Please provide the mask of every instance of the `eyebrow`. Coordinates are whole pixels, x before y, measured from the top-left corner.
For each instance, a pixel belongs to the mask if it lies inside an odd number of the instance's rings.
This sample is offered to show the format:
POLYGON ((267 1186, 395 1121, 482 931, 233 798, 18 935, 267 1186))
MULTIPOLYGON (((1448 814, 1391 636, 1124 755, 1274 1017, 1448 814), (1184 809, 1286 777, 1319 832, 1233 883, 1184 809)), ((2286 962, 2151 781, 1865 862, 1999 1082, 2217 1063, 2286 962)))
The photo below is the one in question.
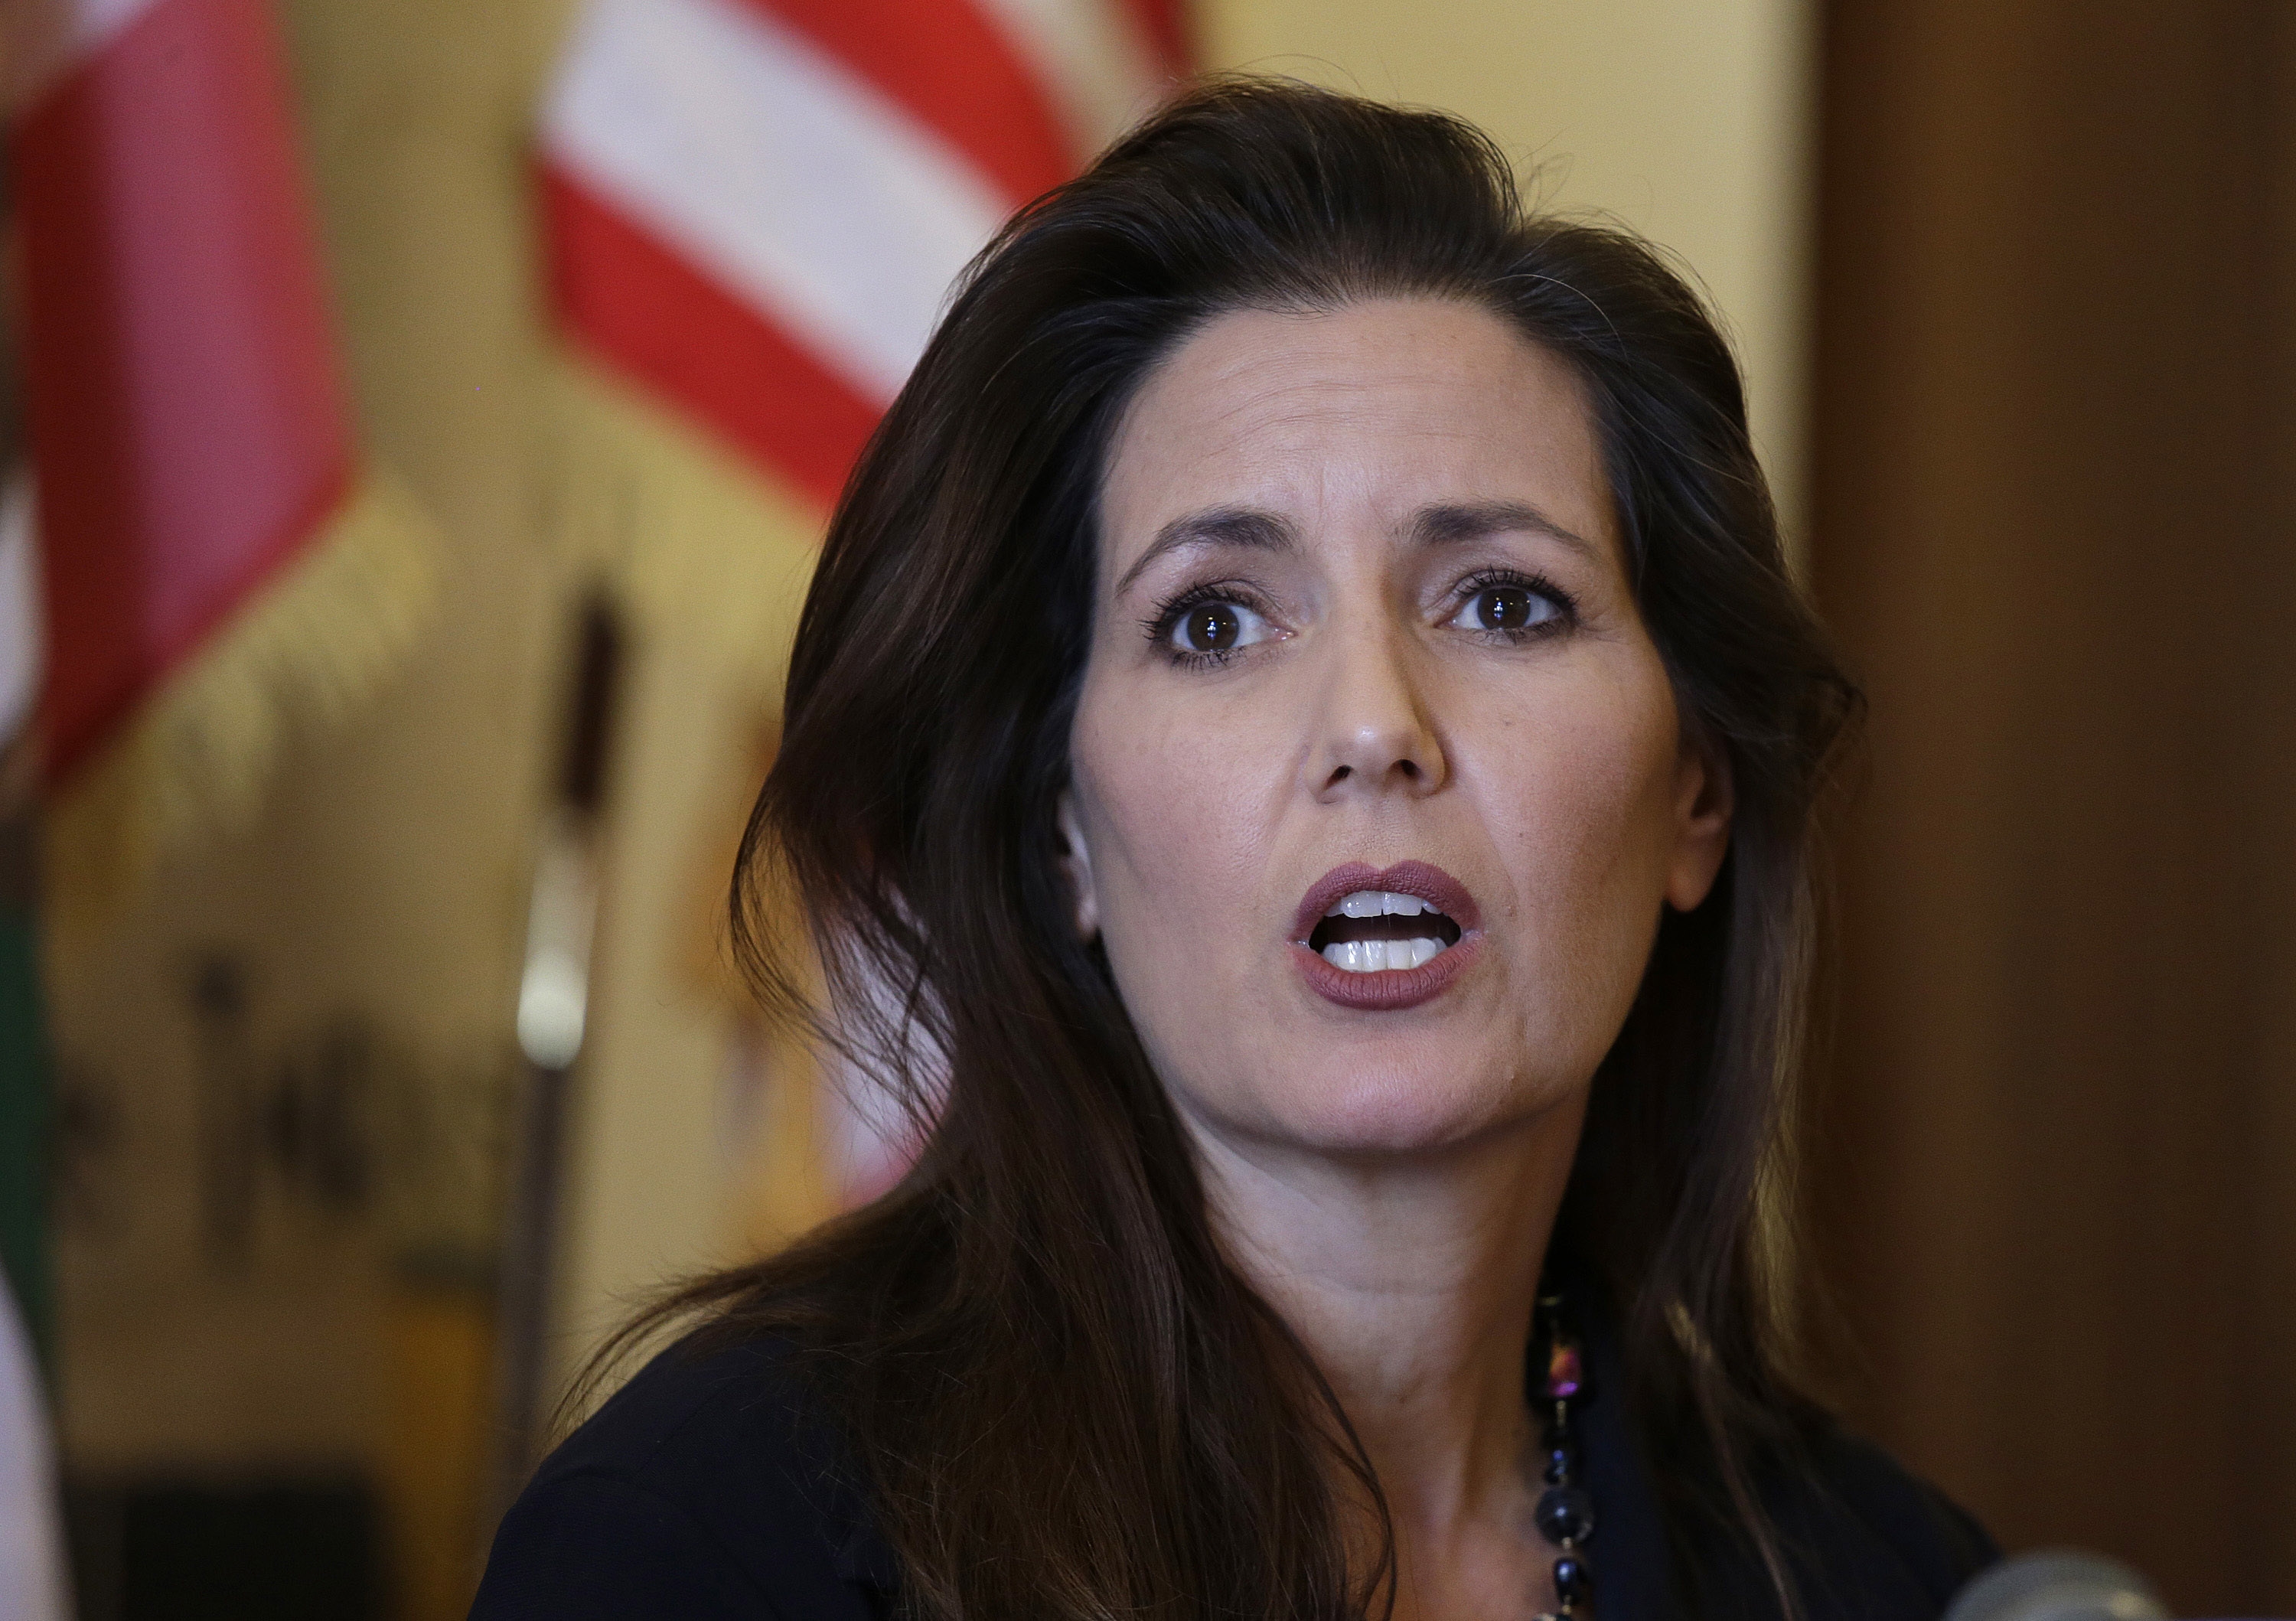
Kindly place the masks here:
POLYGON ((1174 519, 1160 528, 1154 540, 1118 581, 1115 589, 1119 597, 1154 562, 1169 552, 1189 545, 1210 545, 1281 552, 1297 549, 1296 531, 1287 520, 1271 512, 1246 508, 1221 508, 1174 519))
MULTIPOLYGON (((1287 520, 1268 512, 1246 508, 1220 508, 1175 519, 1160 528, 1155 538, 1118 581, 1115 589, 1119 597, 1151 566, 1168 553, 1193 544, 1280 552, 1298 549, 1297 531, 1287 520)), ((1500 533, 1526 531, 1547 536, 1578 552, 1590 561, 1600 561, 1601 550, 1595 543, 1560 525, 1530 503, 1512 499, 1458 503, 1439 503, 1422 508, 1413 518, 1409 531, 1417 544, 1434 546, 1468 542, 1500 533)))
POLYGON ((1438 545, 1475 540, 1497 533, 1527 532, 1542 535, 1577 551, 1592 562, 1601 559, 1601 549, 1595 542, 1560 525, 1531 504, 1512 499, 1464 503, 1441 503, 1423 508, 1414 516, 1412 526, 1414 536, 1421 544, 1438 545))

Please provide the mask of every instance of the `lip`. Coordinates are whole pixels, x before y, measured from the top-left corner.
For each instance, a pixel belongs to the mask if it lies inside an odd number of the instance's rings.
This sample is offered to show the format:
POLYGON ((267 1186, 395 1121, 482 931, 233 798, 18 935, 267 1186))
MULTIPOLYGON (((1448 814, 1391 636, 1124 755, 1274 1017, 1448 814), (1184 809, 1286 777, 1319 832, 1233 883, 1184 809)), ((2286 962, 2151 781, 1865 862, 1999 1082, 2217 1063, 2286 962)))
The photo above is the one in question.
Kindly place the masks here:
POLYGON ((1290 947, 1310 988, 1334 1005, 1365 1011, 1393 1011, 1419 1005, 1440 995, 1480 953, 1484 937, 1480 929, 1480 909, 1463 884, 1438 866, 1412 859, 1382 870, 1357 862, 1333 868, 1307 891, 1296 916, 1290 947), (1435 906, 1461 929, 1461 938, 1419 968, 1356 973, 1336 968, 1308 946, 1307 940, 1332 905, 1357 890, 1376 890, 1411 895, 1435 906))

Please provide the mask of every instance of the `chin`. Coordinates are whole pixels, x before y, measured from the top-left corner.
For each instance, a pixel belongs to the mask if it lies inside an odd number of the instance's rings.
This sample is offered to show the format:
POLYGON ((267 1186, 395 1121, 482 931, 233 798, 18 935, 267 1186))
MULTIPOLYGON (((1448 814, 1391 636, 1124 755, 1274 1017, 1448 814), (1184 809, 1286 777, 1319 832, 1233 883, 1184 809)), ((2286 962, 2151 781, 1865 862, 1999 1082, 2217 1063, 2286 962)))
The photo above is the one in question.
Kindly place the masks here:
POLYGON ((1380 1067, 1335 1077, 1327 1071, 1284 1078, 1257 1101, 1260 1122, 1255 1134, 1308 1151, 1343 1158, 1403 1156, 1438 1153, 1462 1146, 1492 1131, 1539 1112, 1539 1100, 1524 1094, 1519 1075, 1473 1079, 1449 1067, 1434 1071, 1414 1065, 1409 1068, 1380 1067))

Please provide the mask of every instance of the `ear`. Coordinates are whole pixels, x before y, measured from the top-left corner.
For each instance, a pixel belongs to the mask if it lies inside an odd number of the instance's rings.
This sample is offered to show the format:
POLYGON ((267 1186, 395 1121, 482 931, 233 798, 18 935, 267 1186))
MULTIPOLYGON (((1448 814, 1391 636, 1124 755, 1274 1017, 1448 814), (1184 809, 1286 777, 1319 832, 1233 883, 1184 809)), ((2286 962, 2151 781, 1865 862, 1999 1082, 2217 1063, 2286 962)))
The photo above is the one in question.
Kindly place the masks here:
POLYGON ((1088 942, 1098 935, 1100 923, 1089 850, 1084 839, 1072 791, 1063 788, 1056 804, 1056 822, 1062 846, 1060 864, 1069 881, 1074 907, 1074 922, 1080 938, 1088 942))
POLYGON ((1665 892, 1666 901, 1680 912, 1693 911, 1705 900, 1727 852, 1734 798, 1728 757, 1685 735, 1677 767, 1673 818, 1675 837, 1665 892))

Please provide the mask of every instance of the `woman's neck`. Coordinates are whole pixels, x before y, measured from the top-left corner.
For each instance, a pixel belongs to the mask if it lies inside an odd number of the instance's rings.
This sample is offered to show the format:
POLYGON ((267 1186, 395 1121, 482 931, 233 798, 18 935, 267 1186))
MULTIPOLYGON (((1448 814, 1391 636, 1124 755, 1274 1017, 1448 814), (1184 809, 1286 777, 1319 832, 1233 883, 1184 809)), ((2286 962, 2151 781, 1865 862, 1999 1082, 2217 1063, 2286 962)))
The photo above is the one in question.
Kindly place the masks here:
POLYGON ((1459 1540, 1493 1533, 1519 1542, 1531 1500, 1522 1466, 1531 1434, 1522 1395, 1523 1363, 1543 1259, 1575 1152, 1586 1103, 1583 1091, 1549 1112, 1472 1142, 1422 1156, 1329 1157, 1234 1137, 1195 1125, 1213 1217, 1234 1261, 1305 1343, 1355 1427, 1386 1495, 1406 1567, 1448 1556, 1459 1540))

